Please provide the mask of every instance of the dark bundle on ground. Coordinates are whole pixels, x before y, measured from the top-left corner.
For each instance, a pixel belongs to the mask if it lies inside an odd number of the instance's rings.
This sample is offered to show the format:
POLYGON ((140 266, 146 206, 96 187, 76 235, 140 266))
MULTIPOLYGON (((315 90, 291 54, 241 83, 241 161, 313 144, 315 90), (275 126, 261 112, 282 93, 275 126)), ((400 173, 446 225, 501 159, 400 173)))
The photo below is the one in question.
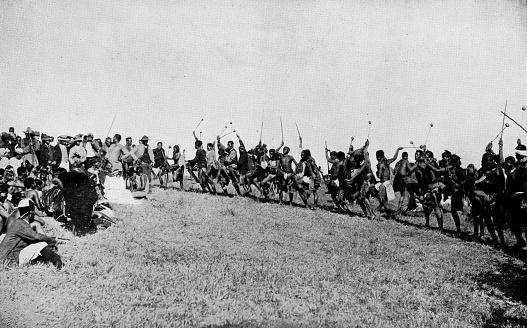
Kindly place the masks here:
POLYGON ((59 179, 62 183, 63 187, 63 192, 65 203, 65 214, 70 219, 69 223, 74 227, 75 231, 82 234, 94 229, 95 229, 95 224, 91 218, 93 210, 93 207, 97 200, 97 195, 95 187, 95 182, 91 179, 86 174, 78 172, 64 172, 59 175, 59 179))

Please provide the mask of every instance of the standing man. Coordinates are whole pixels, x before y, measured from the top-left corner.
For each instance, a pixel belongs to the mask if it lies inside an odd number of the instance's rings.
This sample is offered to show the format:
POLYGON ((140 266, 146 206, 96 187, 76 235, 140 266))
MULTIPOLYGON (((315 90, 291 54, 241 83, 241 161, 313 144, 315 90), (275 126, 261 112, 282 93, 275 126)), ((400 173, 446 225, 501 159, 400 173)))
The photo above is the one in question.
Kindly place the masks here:
POLYGON ((294 190, 292 186, 294 182, 295 171, 292 165, 295 164, 295 169, 298 164, 292 155, 290 155, 290 148, 286 146, 283 150, 283 154, 280 160, 279 167, 281 174, 283 174, 283 179, 280 188, 279 195, 279 199, 280 205, 282 202, 283 193, 286 192, 289 194, 289 205, 292 206, 293 197, 294 193, 294 190))
POLYGON ((39 147, 39 145, 34 138, 36 136, 36 132, 29 127, 24 131, 25 134, 25 138, 21 139, 21 143, 20 148, 24 149, 23 158, 23 162, 28 161, 33 167, 37 167, 39 165, 37 157, 36 152, 39 147))
POLYGON ((378 150, 376 153, 376 158, 378 162, 377 167, 377 174, 376 174, 380 181, 378 185, 380 206, 384 206, 384 203, 388 201, 387 188, 390 183, 391 185, 391 173, 390 164, 394 162, 397 159, 399 151, 404 147, 399 147, 396 151, 394 156, 390 159, 386 158, 383 150, 378 150))
POLYGON ((69 139, 68 136, 64 135, 59 135, 57 145, 55 146, 57 159, 56 160, 58 167, 62 168, 68 171, 69 171, 69 158, 68 149, 67 147, 69 143, 69 139))
POLYGON ((86 161, 86 151, 84 147, 82 145, 83 138, 81 134, 79 134, 74 137, 73 143, 74 141, 74 146, 70 149, 69 154, 69 161, 71 165, 71 169, 83 169, 85 161, 86 161))
MULTIPOLYGON (((158 142, 157 144, 157 148, 153 149, 154 159, 154 168, 153 170, 162 185, 163 183, 162 178, 161 178, 164 172, 168 174, 169 170, 169 168, 167 168, 168 163, 167 158, 162 142, 158 142)), ((168 181, 168 176, 165 182, 164 180, 165 188, 168 181)))
MULTIPOLYGON (((124 155, 122 159, 123 171, 123 176, 125 180, 128 176, 128 174, 129 168, 133 166, 133 158, 130 156, 124 157, 124 155)), ((129 153, 133 150, 132 144, 132 138, 127 136, 126 141, 125 148, 128 152, 129 153)))
POLYGON ((115 175, 121 176, 123 171, 123 167, 121 161, 125 157, 130 154, 129 153, 125 146, 120 143, 121 139, 121 134, 115 134, 113 138, 113 142, 108 149, 107 158, 112 167, 112 174, 115 175))
POLYGON ((142 172, 148 176, 149 183, 151 181, 152 167, 154 156, 152 148, 148 144, 149 139, 145 134, 140 140, 140 142, 130 153, 135 162, 135 166, 142 166, 142 172))
POLYGON ((41 166, 52 167, 57 167, 56 162, 57 156, 55 147, 51 146, 51 142, 53 141, 53 137, 47 135, 43 133, 41 139, 43 143, 39 150, 38 154, 38 158, 41 166))
POLYGON ((91 168, 95 162, 96 161, 98 160, 98 153, 93 143, 93 139, 94 137, 92 133, 88 133, 86 137, 85 150, 86 148, 86 160, 85 164, 87 170, 91 168))

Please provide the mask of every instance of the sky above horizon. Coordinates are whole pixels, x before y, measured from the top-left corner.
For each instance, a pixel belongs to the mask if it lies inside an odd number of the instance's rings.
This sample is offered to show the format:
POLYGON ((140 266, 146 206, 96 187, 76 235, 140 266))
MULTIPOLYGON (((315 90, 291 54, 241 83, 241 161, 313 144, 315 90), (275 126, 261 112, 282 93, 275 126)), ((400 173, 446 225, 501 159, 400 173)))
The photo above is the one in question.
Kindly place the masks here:
MULTIPOLYGON (((91 132, 100 137, 105 137, 115 116, 115 122, 110 132, 133 137, 135 142, 144 135, 167 146, 177 144, 186 149, 187 158, 194 155, 192 131, 203 117, 203 122, 198 129, 204 142, 211 142, 230 122, 248 146, 258 143, 263 116, 263 141, 273 148, 281 141, 280 117, 283 121, 285 142, 294 152, 298 146, 297 124, 303 139, 304 148, 309 148, 325 171, 324 146, 326 140, 330 149, 346 150, 353 136, 355 146, 362 146, 368 134, 368 121, 372 121, 370 154, 381 148, 390 157, 397 147, 424 143, 432 122, 428 144, 438 157, 445 148, 460 155, 464 166, 472 162, 478 166, 486 145, 500 130, 506 100, 508 113, 519 122, 523 122, 522 106, 527 106, 527 6, 524 1, 444 1, 430 3, 426 1, 203 1, 0 1, 0 131, 13 125, 19 133, 27 127, 55 136, 91 132)), ((504 132, 505 154, 512 155, 518 136, 527 141, 527 135, 510 121, 511 127, 504 132)))

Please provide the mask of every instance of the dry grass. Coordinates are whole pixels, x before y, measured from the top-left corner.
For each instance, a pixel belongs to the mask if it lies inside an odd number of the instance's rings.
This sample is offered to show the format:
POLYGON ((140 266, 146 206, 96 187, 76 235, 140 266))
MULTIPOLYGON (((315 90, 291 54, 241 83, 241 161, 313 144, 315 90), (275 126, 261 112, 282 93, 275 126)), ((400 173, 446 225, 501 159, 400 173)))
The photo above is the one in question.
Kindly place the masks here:
MULTIPOLYGON (((71 240, 59 248, 67 266, 60 273, 44 265, 0 270, 0 307, 3 311, 0 320, 13 326, 81 327, 108 326, 126 327, 161 326, 267 326, 390 327, 394 326, 417 327, 524 326, 527 322, 527 308, 524 304, 525 273, 522 262, 490 247, 460 240, 432 231, 392 221, 377 221, 300 208, 258 203, 246 198, 231 198, 156 189, 143 206, 117 206, 119 224, 97 234, 71 240)), ((54 235, 68 236, 58 227, 52 227, 54 235)))

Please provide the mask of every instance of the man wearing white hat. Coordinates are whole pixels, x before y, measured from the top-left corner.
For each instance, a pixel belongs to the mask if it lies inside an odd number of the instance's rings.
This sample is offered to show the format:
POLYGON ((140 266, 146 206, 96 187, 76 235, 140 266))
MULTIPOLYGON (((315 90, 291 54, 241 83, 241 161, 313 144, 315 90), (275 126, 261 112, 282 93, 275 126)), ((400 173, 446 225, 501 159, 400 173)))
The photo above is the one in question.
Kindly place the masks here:
POLYGON ((6 224, 6 234, 0 245, 0 262, 23 265, 38 261, 46 263, 52 263, 57 269, 61 269, 63 265, 59 255, 52 249, 56 244, 56 239, 47 235, 36 232, 31 228, 30 223, 34 218, 34 205, 32 201, 28 199, 21 199, 17 208, 8 218, 6 224))
POLYGON ((71 169, 83 169, 84 163, 86 160, 86 150, 82 145, 83 139, 83 135, 79 134, 74 137, 73 141, 75 145, 70 149, 69 154, 69 161, 71 165, 71 169))

